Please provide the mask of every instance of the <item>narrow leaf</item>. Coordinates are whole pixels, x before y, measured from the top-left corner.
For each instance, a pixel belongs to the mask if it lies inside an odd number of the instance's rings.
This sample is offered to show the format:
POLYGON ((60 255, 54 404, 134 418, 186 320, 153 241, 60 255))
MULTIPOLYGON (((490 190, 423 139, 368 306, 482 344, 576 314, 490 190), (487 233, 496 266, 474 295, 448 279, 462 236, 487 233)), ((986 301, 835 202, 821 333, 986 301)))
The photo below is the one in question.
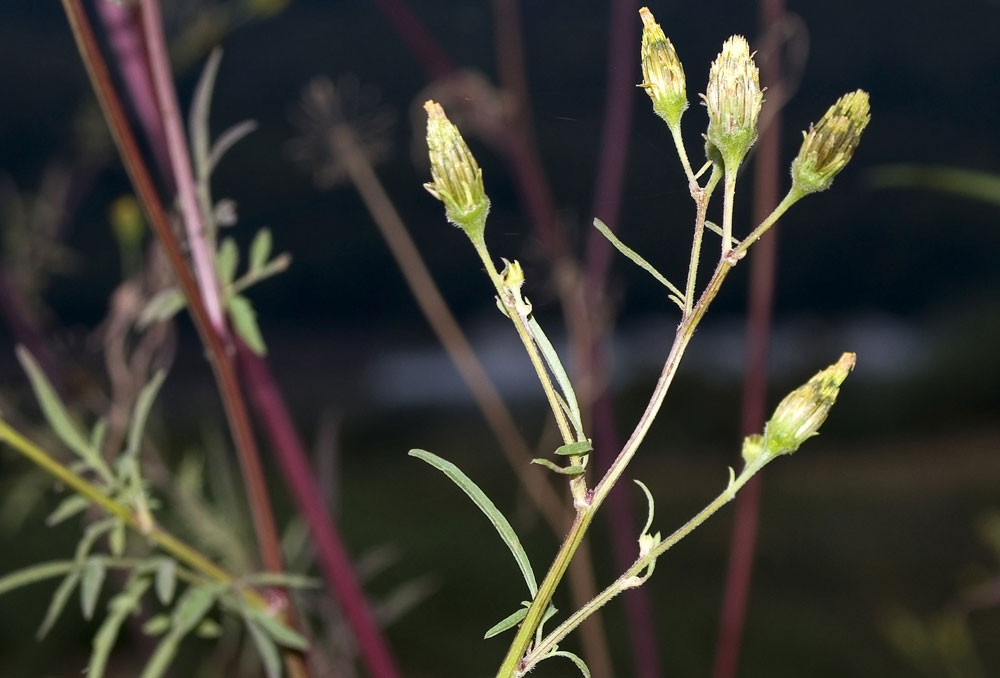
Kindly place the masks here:
POLYGON ((281 662, 278 649, 272 638, 250 619, 245 619, 245 623, 263 664, 267 678, 281 678, 281 662))
POLYGON ((622 242, 617 237, 604 222, 595 218, 593 223, 599 232, 607 238, 612 245, 633 262, 648 273, 680 299, 684 298, 683 292, 668 280, 648 262, 637 253, 622 242))
POLYGON ((256 313, 247 298, 237 294, 228 300, 227 307, 235 329, 237 333, 258 356, 266 355, 267 350, 256 319, 256 313))
POLYGON ((531 463, 542 466, 560 474, 567 475, 578 475, 584 472, 584 467, 580 465, 574 465, 563 467, 547 459, 541 458, 536 458, 531 460, 531 463))
POLYGON ((74 424, 55 390, 36 361, 27 349, 19 344, 16 348, 17 356, 30 381, 37 399, 50 426, 63 443, 90 464, 94 464, 98 455, 74 424))
POLYGON ((266 264, 272 249, 272 235, 269 229, 263 228, 257 232, 251 245, 250 250, 249 267, 250 271, 256 271, 262 268, 266 264))
POLYGON ((125 551, 126 533, 126 528, 124 523, 119 520, 111 528, 108 538, 110 551, 116 557, 121 557, 125 551))
POLYGON ((54 526, 75 515, 87 508, 90 504, 89 500, 82 496, 74 494, 62 500, 55 510, 47 517, 46 522, 47 526, 54 526))
POLYGON ((49 632, 61 613, 78 582, 80 578, 80 570, 77 568, 70 572, 63 580, 57 589, 54 593, 42 622, 36 633, 36 639, 40 640, 49 632))
POLYGON ((101 450, 103 447, 106 435, 108 422, 107 417, 101 416, 95 423, 92 429, 89 442, 92 449, 97 450, 101 450))
POLYGON ((581 456, 593 451, 593 446, 590 440, 583 441, 566 444, 559 447, 555 450, 555 455, 566 456, 581 456))
POLYGON ((308 640, 302 635, 289 627, 277 618, 268 614, 255 609, 246 610, 245 616, 249 617, 275 641, 281 646, 302 651, 308 650, 309 645, 308 640))
POLYGON ((0 595, 12 590, 51 578, 62 576, 77 569, 79 565, 74 561, 55 561, 33 565, 8 574, 0 578, 0 595))
POLYGON ((262 572, 242 576, 241 581, 254 586, 271 587, 294 589, 303 589, 318 588, 322 586, 322 581, 316 578, 292 573, 262 572))
POLYGON ((211 586, 192 586, 187 589, 178 600, 172 615, 170 631, 163 637, 142 672, 140 678, 162 678, 176 654, 180 643, 199 623, 215 603, 219 587, 211 586))
POLYGON ((87 560, 82 572, 81 581, 81 607, 84 618, 88 620, 92 618, 106 573, 106 567, 102 558, 92 557, 87 560))
POLYGON ((179 289, 172 287, 159 292, 152 297, 140 313, 136 321, 136 329, 143 330, 157 322, 165 321, 170 319, 186 306, 186 299, 179 289))
POLYGON ((87 678, 103 678, 108 659, 116 641, 121 627, 128 616, 139 609, 139 602, 150 584, 149 578, 143 577, 133 579, 127 583, 124 590, 112 598, 108 605, 108 613, 92 640, 93 649, 88 666, 87 678))
POLYGON ((214 144, 209 156, 208 165, 208 171, 211 172, 226 153, 237 143, 245 137, 257 129, 257 123, 253 120, 245 120, 231 127, 221 134, 214 144))
POLYGON ((141 390, 136 400, 131 419, 128 433, 126 455, 131 456, 138 455, 149 412, 156 397, 166 377, 166 371, 161 369, 156 372, 152 378, 141 390))
POLYGON ((537 592, 537 584, 528 557, 511 525, 495 505, 475 483, 453 464, 429 452, 413 448, 408 454, 422 460, 441 471, 465 493, 488 518, 512 553, 521 571, 532 598, 537 592))
POLYGON ((652 495, 647 486, 641 481, 635 479, 634 481, 642 490, 646 497, 648 510, 646 523, 640 533, 642 535, 647 534, 653 522, 655 506, 652 495))
POLYGON ((142 625, 142 632, 146 635, 154 637, 161 635, 171 628, 171 623, 170 616, 165 614, 158 614, 153 616, 142 625))
POLYGON ((219 638, 222 634, 222 628, 219 623, 214 620, 209 618, 205 618, 199 623, 194 632, 199 638, 210 639, 214 639, 219 638))
POLYGON ((196 170, 199 180, 207 178, 211 171, 209 160, 210 154, 209 127, 211 100, 222 55, 222 49, 216 48, 211 53, 203 69, 195 90, 189 115, 189 132, 191 140, 191 147, 196 170))
POLYGON ((239 253, 235 241, 228 237, 223 239, 216 254, 216 268, 219 279, 223 287, 230 285, 234 277, 239 261, 239 253))
POLYGON ((577 399, 570 380, 561 362, 557 353, 536 319, 532 315, 528 322, 528 328, 549 369, 559 386, 569 410, 569 415, 574 427, 580 434, 582 427, 581 415, 577 399))
POLYGON ((580 671, 585 678, 591 678, 591 673, 585 662, 578 656, 570 652, 561 650, 556 650, 543 657, 542 660, 554 657, 562 657, 570 660, 580 671))
POLYGON ((171 558, 163 558, 156 570, 155 579, 155 589, 158 600, 164 605, 169 605, 175 592, 177 579, 176 575, 177 571, 177 564, 175 560, 171 558))
POLYGON ((490 628, 484 635, 484 640, 493 637, 507 630, 512 628, 521 622, 525 617, 527 613, 527 608, 522 607, 490 628))

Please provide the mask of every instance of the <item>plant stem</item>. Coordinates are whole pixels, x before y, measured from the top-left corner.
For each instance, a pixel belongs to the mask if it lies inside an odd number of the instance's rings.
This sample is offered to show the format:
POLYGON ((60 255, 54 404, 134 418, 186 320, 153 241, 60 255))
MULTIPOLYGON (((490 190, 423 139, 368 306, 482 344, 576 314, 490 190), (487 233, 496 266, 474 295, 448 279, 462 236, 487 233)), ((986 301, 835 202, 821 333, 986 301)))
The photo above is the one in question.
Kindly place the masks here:
POLYGON ((793 186, 774 210, 758 226, 729 253, 730 258, 739 259, 750 247, 755 242, 794 204, 805 195, 793 186))
POLYGON ((644 571, 655 563, 656 559, 698 527, 733 498, 743 485, 773 458, 762 454, 753 464, 745 467, 738 477, 733 480, 724 491, 680 528, 660 543, 647 554, 641 557, 615 581, 585 606, 575 612, 547 636, 528 654, 524 658, 523 665, 527 668, 537 663, 584 620, 620 593, 641 583, 644 571))
MULTIPOLYGON (((146 539, 154 543, 177 560, 211 580, 235 587, 237 579, 203 555, 174 536, 154 524, 150 525, 147 518, 142 518, 135 512, 56 460, 44 450, 12 428, 0 419, 0 440, 6 443, 59 481, 111 515, 122 520, 146 539)), ((251 588, 241 588, 242 594, 251 605, 262 610, 271 609, 264 597, 251 588)))
POLYGON ((721 249, 723 257, 729 252, 733 242, 732 230, 733 210, 736 183, 738 172, 738 168, 729 168, 727 164, 725 168, 724 187, 723 221, 722 228, 721 249))
POLYGON ((527 325, 526 311, 518 293, 506 285, 487 251, 484 240, 480 239, 472 241, 475 249, 485 267, 486 272, 497 292, 499 300, 513 324, 522 342, 539 379, 556 421, 557 426, 564 443, 576 442, 576 437, 571 428, 551 380, 543 359, 527 325))
POLYGON ((687 280, 684 295, 684 315, 690 314, 693 306, 702 241, 704 232, 708 206, 711 196, 721 177, 717 167, 713 165, 713 170, 705 187, 701 189, 691 174, 692 197, 696 200, 697 210, 687 280))

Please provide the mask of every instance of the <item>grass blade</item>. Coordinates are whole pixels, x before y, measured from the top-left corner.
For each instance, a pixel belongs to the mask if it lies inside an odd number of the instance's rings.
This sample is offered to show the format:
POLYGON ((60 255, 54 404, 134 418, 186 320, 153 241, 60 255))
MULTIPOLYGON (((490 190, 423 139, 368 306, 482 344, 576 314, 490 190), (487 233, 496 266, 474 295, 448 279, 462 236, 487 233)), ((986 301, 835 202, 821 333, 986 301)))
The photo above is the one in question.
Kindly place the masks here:
POLYGON ((422 460, 441 471, 465 493, 488 518, 512 553, 521 571, 532 598, 537 592, 537 583, 526 553, 511 525, 496 506, 474 482, 453 464, 425 450, 413 449, 408 454, 422 460))

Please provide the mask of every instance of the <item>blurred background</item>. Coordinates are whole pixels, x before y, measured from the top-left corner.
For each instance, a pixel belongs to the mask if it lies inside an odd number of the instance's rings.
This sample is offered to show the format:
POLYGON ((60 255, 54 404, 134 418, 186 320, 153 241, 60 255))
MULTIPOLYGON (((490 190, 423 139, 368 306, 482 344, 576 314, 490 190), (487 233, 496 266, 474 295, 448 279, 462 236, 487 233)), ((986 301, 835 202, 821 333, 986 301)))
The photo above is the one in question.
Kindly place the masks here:
MULTIPOLYGON (((544 402, 516 336, 499 312, 473 249, 426 191, 423 100, 439 99, 464 131, 481 166, 492 207, 486 235, 493 255, 522 261, 536 315, 572 365, 553 259, 532 214, 532 189, 547 190, 566 253, 584 257, 594 215, 612 224, 622 239, 677 282, 687 268, 693 208, 668 132, 639 88, 632 93, 618 209, 596 199, 607 83, 627 67, 628 83, 639 83, 637 6, 631 10, 632 51, 609 71, 610 2, 520 2, 526 99, 534 147, 526 157, 500 151, 512 94, 498 88, 512 48, 500 27, 506 2, 449 0, 392 1, 164 2, 182 108, 186 110, 211 46, 224 47, 210 118, 214 136, 248 118, 258 126, 221 161, 213 176, 214 196, 234 202, 238 223, 225 231, 245 248, 260 228, 271 228, 276 250, 292 255, 290 269, 249 291, 276 375, 316 461, 352 554, 383 557, 365 585, 374 597, 395 601, 387 634, 406 676, 487 676, 507 648, 503 638, 482 641, 482 634, 524 596, 518 573, 487 522, 445 478, 405 454, 416 446, 453 460, 483 487, 513 521, 539 571, 551 560, 557 542, 524 495, 464 384, 425 321, 368 210, 325 138, 333 124, 349 122, 446 298, 531 444, 547 435, 544 402), (544 174, 519 181, 516 169, 535 156, 544 174)), ((958 631, 940 620, 1000 575, 1000 386, 1000 134, 995 102, 1000 101, 1000 2, 972 0, 949 3, 887 1, 788 4, 789 17, 764 34, 752 2, 653 3, 649 5, 683 60, 692 104, 683 121, 692 164, 701 165, 705 110, 695 101, 724 38, 745 33, 754 49, 781 43, 785 81, 764 95, 781 99, 781 166, 789 166, 804 131, 843 93, 861 87, 871 93, 872 119, 854 159, 830 190, 801 201, 780 221, 768 405, 849 349, 859 361, 820 437, 765 471, 758 550, 740 665, 741 676, 1000 675, 1000 615, 987 595, 958 631), (975 174, 926 173, 927 167, 967 170, 975 174)), ((110 297, 128 268, 110 207, 131 189, 102 125, 61 7, 54 2, 6 0, 0 10, 0 218, 5 312, 0 328, 0 394, 5 415, 41 427, 41 419, 14 354, 19 318, 35 328, 81 412, 98 413, 106 377, 102 350, 110 297)), ((654 529, 671 532, 719 491, 738 459, 749 267, 739 265, 699 330, 660 417, 627 475, 647 482, 658 504, 654 529)), ((661 559, 647 587, 663 676, 707 675, 712 666, 732 518, 728 508, 661 559)), ((615 252, 599 306, 616 431, 624 438, 641 413, 670 344, 679 314, 654 281, 615 252)), ((212 377, 189 321, 179 319, 174 362, 156 414, 157 440, 169 468, 209 444, 228 447, 212 377)), ((0 597, 0 675, 77 676, 94 630, 71 609, 42 644, 32 638, 54 584, 42 584, 0 597)), ((72 552, 79 526, 43 527, 55 500, 49 483, 6 452, 0 457, 1 573, 72 552)), ((616 600, 604 615, 619 676, 634 676, 624 606, 616 600)), ((609 523, 598 520, 591 545, 599 584, 616 577, 609 523)), ((736 234, 751 230, 752 172, 738 186, 736 234)), ((272 484, 283 525, 295 510, 277 473, 272 484)), ((543 676, 573 675, 569 666, 539 668, 543 676)), ((645 509, 640 492, 628 493, 637 516, 645 509)))

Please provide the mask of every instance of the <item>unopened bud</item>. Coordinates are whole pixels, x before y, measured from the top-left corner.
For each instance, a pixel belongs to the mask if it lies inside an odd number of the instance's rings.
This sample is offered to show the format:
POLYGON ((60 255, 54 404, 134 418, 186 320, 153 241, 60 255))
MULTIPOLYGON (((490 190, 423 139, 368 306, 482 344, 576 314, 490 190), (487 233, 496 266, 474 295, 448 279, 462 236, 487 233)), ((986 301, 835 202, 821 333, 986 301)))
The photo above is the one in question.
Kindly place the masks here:
POLYGON ((708 110, 709 122, 706 134, 708 157, 721 156, 727 171, 735 171, 757 138, 757 125, 764 95, 759 84, 759 73, 746 39, 741 36, 733 36, 724 43, 722 50, 711 66, 708 85, 705 93, 702 97, 708 110))
POLYGON ((844 353, 838 362, 817 374, 804 385, 794 390, 779 403, 771 419, 767 422, 764 432, 764 448, 767 454, 774 456, 794 453, 803 442, 816 434, 825 420, 839 393, 839 388, 855 365, 856 357, 855 353, 844 353))
POLYGON ((428 114, 427 141, 433 182, 423 184, 430 194, 444 203, 448 220, 463 229, 474 240, 481 240, 490 203, 484 189, 482 172, 456 126, 448 120, 441 106, 433 101, 427 101, 424 106, 428 114))
POLYGON ((826 113, 817 124, 811 125, 809 131, 803 133, 804 140, 798 155, 792 163, 793 186, 803 194, 825 190, 831 185, 834 178, 850 161, 860 141, 861 134, 870 120, 869 94, 862 90, 857 90, 841 97, 826 113))
POLYGON ((644 25, 643 29, 641 49, 641 60, 643 79, 641 86, 652 100, 654 112, 665 121, 672 129, 680 124, 680 119, 688 104, 684 71, 675 49, 671 42, 666 36, 648 8, 642 7, 639 12, 644 25))

